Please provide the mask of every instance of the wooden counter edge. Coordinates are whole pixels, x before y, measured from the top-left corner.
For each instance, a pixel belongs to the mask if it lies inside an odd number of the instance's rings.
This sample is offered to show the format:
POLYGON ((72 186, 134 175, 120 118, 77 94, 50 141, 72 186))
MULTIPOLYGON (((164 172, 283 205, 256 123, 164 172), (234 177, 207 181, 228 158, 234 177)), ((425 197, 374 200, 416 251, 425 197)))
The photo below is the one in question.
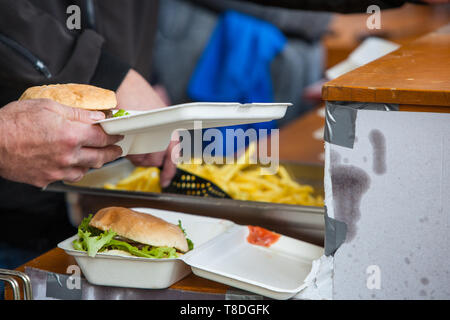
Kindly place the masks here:
POLYGON ((370 63, 358 68, 324 84, 322 91, 322 100, 333 101, 351 101, 358 102, 391 103, 407 105, 413 105, 432 106, 450 108, 450 24, 437 30, 417 39, 382 57, 370 63), (423 67, 425 63, 429 63, 422 71, 417 73, 415 63, 423 67))

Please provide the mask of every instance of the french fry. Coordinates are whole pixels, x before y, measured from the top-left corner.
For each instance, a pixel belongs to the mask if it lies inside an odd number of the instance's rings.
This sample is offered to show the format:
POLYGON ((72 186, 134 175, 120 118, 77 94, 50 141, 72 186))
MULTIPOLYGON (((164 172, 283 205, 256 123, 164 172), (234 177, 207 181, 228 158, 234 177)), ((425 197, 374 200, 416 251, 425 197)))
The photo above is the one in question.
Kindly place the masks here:
POLYGON ((116 190, 139 191, 148 192, 161 192, 161 189, 159 185, 159 168, 146 168, 138 167, 127 177, 119 181, 118 181, 116 185, 110 184, 105 184, 104 187, 105 189, 116 190))
MULTIPOLYGON (((299 205, 318 206, 323 206, 323 196, 314 196, 314 188, 308 185, 301 185, 292 178, 284 166, 280 165, 276 174, 269 175, 263 174, 265 169, 258 165, 250 163, 249 159, 256 151, 256 144, 250 144, 249 148, 239 158, 237 164, 226 164, 222 165, 208 164, 195 164, 198 162, 193 162, 189 164, 178 164, 179 168, 210 181, 218 186, 222 189, 234 199, 239 200, 258 201, 299 205)), ((152 192, 161 192, 159 176, 160 173, 158 168, 146 168, 138 167, 127 177, 119 181, 116 185, 112 184, 105 184, 103 188, 113 190, 122 190, 152 192)))

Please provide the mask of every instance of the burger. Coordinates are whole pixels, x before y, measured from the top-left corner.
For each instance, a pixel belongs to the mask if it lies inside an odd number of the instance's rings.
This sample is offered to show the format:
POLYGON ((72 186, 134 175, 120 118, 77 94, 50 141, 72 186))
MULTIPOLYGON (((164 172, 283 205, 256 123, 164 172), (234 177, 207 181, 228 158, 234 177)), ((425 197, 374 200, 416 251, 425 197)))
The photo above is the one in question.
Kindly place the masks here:
POLYGON ((83 219, 78 229, 78 238, 72 242, 74 249, 87 252, 89 256, 93 257, 98 253, 104 253, 116 255, 134 256, 148 258, 176 258, 185 253, 193 249, 193 244, 191 240, 187 239, 180 220, 177 225, 169 223, 164 220, 149 214, 138 212, 130 209, 119 207, 110 207, 99 210, 92 218, 92 215, 83 219))
POLYGON ((112 109, 117 108, 117 102, 115 92, 110 90, 105 89, 90 85, 68 83, 70 84, 56 84, 30 87, 22 94, 19 100, 41 99, 49 99, 70 107, 96 111, 100 111, 105 113, 106 118, 128 115, 128 113, 123 110, 119 110, 113 114, 112 109))

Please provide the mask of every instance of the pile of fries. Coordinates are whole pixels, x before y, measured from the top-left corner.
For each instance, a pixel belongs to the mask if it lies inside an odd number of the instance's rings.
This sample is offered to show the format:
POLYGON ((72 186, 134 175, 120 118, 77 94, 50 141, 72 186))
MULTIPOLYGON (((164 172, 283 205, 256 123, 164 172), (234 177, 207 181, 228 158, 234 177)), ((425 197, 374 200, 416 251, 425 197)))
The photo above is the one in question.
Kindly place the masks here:
POLYGON ((306 185, 301 185, 292 179, 285 168, 280 165, 276 175, 261 175, 261 168, 257 165, 235 164, 226 164, 221 166, 205 164, 200 165, 192 164, 184 164, 178 166, 184 170, 190 172, 212 182, 222 189, 232 198, 237 200, 258 201, 289 204, 312 206, 323 206, 323 198, 320 196, 315 196, 313 187, 306 185))
MULTIPOLYGON (((249 155, 255 150, 251 145, 243 156, 236 163, 219 165, 213 164, 195 164, 182 164, 178 165, 179 168, 210 181, 215 184, 228 194, 233 199, 237 200, 258 201, 309 206, 324 206, 323 197, 314 195, 314 188, 308 185, 302 185, 293 180, 285 168, 281 164, 278 168, 276 174, 262 174, 263 167, 255 164, 250 164, 249 155)), ((113 189, 134 191, 155 192, 162 192, 159 183, 159 168, 143 168, 137 167, 130 176, 120 181, 115 185, 106 184, 105 189, 113 189)))

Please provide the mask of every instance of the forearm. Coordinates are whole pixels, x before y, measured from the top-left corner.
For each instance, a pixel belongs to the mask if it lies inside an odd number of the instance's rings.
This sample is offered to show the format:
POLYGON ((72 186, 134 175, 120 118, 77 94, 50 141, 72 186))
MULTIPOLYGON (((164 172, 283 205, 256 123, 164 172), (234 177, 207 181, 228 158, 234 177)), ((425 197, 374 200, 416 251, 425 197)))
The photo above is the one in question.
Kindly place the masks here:
POLYGON ((0 110, 0 177, 3 177, 4 164, 5 152, 4 141, 6 136, 5 134, 5 130, 6 122, 4 118, 3 117, 3 113, 1 109, 0 110))
POLYGON ((137 72, 133 69, 130 69, 117 91, 116 94, 119 108, 127 110, 147 110, 165 107, 166 105, 147 81, 137 72))

